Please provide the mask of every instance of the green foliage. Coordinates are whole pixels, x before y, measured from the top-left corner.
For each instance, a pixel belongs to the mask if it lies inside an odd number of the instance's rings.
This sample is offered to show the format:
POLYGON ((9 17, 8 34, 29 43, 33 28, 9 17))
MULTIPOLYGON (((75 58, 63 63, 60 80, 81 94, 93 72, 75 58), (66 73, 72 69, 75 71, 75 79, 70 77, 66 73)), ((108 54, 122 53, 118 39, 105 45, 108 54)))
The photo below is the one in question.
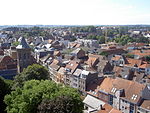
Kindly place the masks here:
POLYGON ((127 35, 123 35, 120 39, 119 37, 114 39, 116 42, 122 44, 120 45, 124 45, 130 42, 135 42, 135 39, 132 38, 127 35))
POLYGON ((127 54, 125 55, 129 58, 134 58, 134 55, 132 54, 127 54))
POLYGON ((83 27, 76 27, 72 29, 72 32, 87 32, 91 33, 96 32, 96 27, 92 26, 85 26, 83 27))
POLYGON ((64 49, 62 53, 65 54, 70 54, 74 49, 75 48, 70 48, 68 49, 64 49))
POLYGON ((73 42, 77 39, 74 37, 73 37, 69 40, 72 42, 73 42))
POLYGON ((0 78, 0 113, 5 113, 6 104, 3 102, 4 98, 5 95, 10 93, 10 87, 9 83, 7 83, 1 76, 0 78))
POLYGON ((150 56, 145 56, 145 60, 149 62, 150 62, 150 56))
POLYGON ((49 76, 48 69, 46 69, 46 67, 36 64, 34 64, 27 67, 27 68, 23 70, 23 72, 15 76, 13 88, 14 89, 17 87, 21 87, 25 81, 32 80, 32 79, 39 80, 43 80, 48 79, 49 76))
POLYGON ((108 54, 108 53, 104 51, 100 53, 99 54, 99 55, 106 56, 107 58, 108 54))
POLYGON ((103 36, 98 36, 96 37, 100 44, 106 43, 105 42, 105 37, 103 36))
POLYGON ((19 38, 21 36, 26 38, 31 37, 39 36, 48 37, 53 36, 51 34, 47 29, 47 28, 36 27, 24 28, 15 27, 11 27, 9 28, 3 29, 7 31, 7 30, 14 31, 12 35, 13 36, 8 36, 10 37, 14 37, 19 38))
POLYGON ((14 42, 11 44, 16 47, 17 45, 18 47, 19 43, 18 41, 14 42))
POLYGON ((130 35, 122 35, 120 39, 120 37, 114 38, 114 39, 116 42, 121 44, 122 45, 128 44, 129 42, 134 43, 132 42, 143 43, 149 43, 149 39, 145 37, 138 37, 134 38, 129 36, 130 35))
POLYGON ((105 37, 104 36, 94 35, 89 35, 88 34, 87 39, 99 40, 97 41, 101 44, 105 43, 105 37))
POLYGON ((79 94, 76 89, 71 88, 60 85, 48 80, 40 80, 42 81, 36 80, 32 80, 25 82, 22 88, 18 88, 14 91, 11 92, 11 94, 5 96, 4 102, 7 104, 7 109, 6 107, 7 113, 37 113, 37 108, 39 112, 40 113, 81 113, 83 108, 82 100, 81 99, 79 94), (45 112, 46 110, 50 110, 49 112, 45 112), (65 107, 67 108, 64 108, 65 107))

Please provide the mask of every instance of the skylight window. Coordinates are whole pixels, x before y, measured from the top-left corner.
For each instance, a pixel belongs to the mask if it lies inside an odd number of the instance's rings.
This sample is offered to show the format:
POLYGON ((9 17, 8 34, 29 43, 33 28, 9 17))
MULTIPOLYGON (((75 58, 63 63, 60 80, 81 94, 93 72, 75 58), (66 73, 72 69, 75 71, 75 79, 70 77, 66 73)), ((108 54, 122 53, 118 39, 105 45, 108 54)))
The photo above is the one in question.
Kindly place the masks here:
POLYGON ((131 98, 132 100, 136 100, 137 99, 137 95, 133 94, 133 96, 131 98))
POLYGON ((116 89, 116 88, 113 87, 111 91, 113 93, 115 93, 116 89))

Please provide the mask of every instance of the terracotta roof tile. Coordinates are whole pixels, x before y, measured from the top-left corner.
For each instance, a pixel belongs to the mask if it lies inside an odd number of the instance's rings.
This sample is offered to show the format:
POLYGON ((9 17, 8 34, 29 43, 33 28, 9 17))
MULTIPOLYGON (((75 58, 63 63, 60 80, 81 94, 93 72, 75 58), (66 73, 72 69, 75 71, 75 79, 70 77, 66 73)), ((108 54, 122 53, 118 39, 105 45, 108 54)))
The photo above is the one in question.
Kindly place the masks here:
POLYGON ((79 65, 76 61, 71 60, 66 66, 65 68, 68 69, 72 70, 71 71, 71 73, 73 73, 79 65))
POLYGON ((141 105, 142 108, 150 110, 150 100, 144 100, 142 104, 141 105))
POLYGON ((112 58, 112 60, 117 61, 122 57, 117 55, 116 56, 112 58))
POLYGON ((135 59, 127 58, 128 63, 124 65, 134 67, 135 65, 140 66, 142 64, 142 60, 135 59))
POLYGON ((150 64, 146 63, 141 65, 140 64, 139 68, 150 68, 150 64))
POLYGON ((98 62, 98 58, 94 57, 89 57, 88 61, 87 59, 87 63, 89 66, 93 66, 96 65, 96 61, 98 64, 97 60, 98 62))
POLYGON ((112 92, 113 87, 114 89, 115 87, 116 91, 122 89, 123 89, 125 94, 122 98, 123 98, 133 103, 137 103, 140 98, 140 93, 146 86, 142 84, 135 82, 119 78, 114 79, 110 78, 105 78, 101 85, 100 84, 99 90, 100 90, 107 93, 113 94, 116 92, 112 92), (133 97, 134 95, 134 99, 133 97))

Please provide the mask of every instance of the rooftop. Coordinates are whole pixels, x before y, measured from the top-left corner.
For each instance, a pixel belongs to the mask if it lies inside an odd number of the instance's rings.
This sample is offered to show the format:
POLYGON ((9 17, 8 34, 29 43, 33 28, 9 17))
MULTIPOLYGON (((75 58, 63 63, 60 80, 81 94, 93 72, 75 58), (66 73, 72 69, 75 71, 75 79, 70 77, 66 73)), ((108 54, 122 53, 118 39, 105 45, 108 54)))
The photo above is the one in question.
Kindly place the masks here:
POLYGON ((15 48, 18 49, 30 49, 30 48, 26 41, 24 37, 20 37, 18 41, 21 43, 15 48))

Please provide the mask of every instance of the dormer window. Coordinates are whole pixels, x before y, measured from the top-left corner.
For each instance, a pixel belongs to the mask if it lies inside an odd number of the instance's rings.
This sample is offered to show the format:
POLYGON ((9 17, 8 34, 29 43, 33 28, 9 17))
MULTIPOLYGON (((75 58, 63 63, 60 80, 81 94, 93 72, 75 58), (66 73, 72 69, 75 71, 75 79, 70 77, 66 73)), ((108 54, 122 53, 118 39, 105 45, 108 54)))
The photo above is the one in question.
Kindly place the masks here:
POLYGON ((64 69, 68 72, 71 72, 71 69, 68 68, 64 69))
POLYGON ((111 92, 114 93, 116 92, 116 88, 112 88, 111 92))
POLYGON ((133 96, 131 98, 132 100, 136 100, 137 99, 137 95, 133 94, 133 96))

